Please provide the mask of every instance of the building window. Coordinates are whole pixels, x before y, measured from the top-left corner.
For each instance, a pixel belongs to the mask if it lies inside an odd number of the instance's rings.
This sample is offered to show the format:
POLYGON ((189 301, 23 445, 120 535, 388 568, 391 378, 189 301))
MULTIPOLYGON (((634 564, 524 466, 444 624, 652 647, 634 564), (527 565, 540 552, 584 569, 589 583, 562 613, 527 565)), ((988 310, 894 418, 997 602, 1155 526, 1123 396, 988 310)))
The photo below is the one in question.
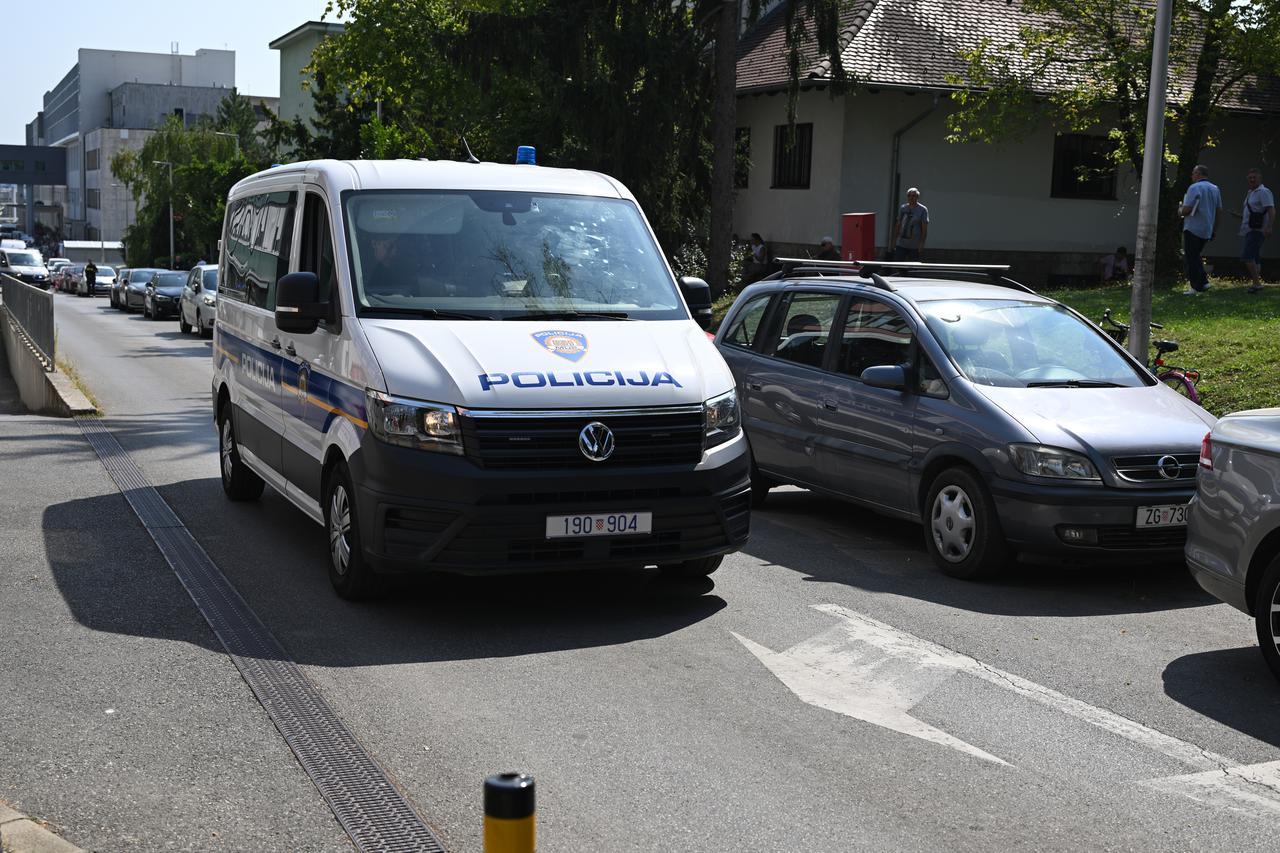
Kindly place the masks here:
POLYGON ((93 149, 86 152, 85 158, 86 170, 91 171, 97 171, 100 167, 100 149, 93 149))
POLYGON ((737 127, 735 131, 735 153, 734 186, 737 190, 748 188, 751 166, 750 153, 751 131, 750 127, 737 127))
POLYGON ((39 172, 46 172, 47 163, 41 160, 37 160, 34 164, 34 171, 39 172))
POLYGON ((177 117, 181 121, 185 124, 185 112, 184 108, 179 107, 173 109, 173 115, 177 117))
POLYGON ((810 185, 813 127, 812 123, 796 124, 792 129, 785 125, 775 126, 772 188, 787 188, 808 189, 810 185))
POLYGON ((1060 134, 1055 137, 1051 196, 1057 198, 1094 199, 1112 200, 1116 199, 1116 167, 1108 155, 1112 145, 1106 137, 1081 134, 1060 134))
POLYGON ((0 171, 25 171, 26 164, 24 160, 0 160, 0 171))
POLYGON ((86 207, 93 209, 100 209, 100 190, 91 188, 86 190, 86 207))

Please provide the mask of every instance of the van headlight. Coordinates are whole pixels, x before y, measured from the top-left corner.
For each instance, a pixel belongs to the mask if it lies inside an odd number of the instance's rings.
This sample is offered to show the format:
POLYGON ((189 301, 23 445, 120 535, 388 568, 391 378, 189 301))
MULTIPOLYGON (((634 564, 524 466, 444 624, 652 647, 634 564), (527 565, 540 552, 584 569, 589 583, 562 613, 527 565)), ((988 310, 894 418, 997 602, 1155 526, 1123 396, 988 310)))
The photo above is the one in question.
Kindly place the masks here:
POLYGON ((741 429, 741 418, 735 389, 711 399, 704 402, 704 418, 705 446, 709 448, 725 443, 738 435, 741 429))
POLYGON ((457 455, 464 453, 457 412, 455 407, 393 397, 369 388, 366 393, 368 425, 375 437, 390 444, 457 455))
POLYGON ((1088 481, 1100 481, 1099 473, 1089 458, 1082 454, 1058 448, 1031 444, 1011 444, 1009 448, 1011 456, 1017 468, 1026 475, 1043 478, 1088 481))

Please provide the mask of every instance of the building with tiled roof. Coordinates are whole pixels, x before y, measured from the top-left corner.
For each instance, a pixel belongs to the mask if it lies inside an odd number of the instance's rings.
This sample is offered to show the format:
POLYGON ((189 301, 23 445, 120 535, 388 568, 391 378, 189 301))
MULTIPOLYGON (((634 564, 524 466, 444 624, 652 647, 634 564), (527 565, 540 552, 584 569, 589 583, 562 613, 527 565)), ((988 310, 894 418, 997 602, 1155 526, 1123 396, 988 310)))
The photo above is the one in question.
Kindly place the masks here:
MULTIPOLYGON (((839 242, 841 213, 874 213, 877 251, 883 251, 905 187, 919 186, 932 221, 926 259, 1007 260, 1031 282, 1092 276, 1096 258, 1124 244, 1132 251, 1136 232, 1138 182, 1132 170, 1124 167, 1090 181, 1079 181, 1077 166, 1095 161, 1106 127, 1089 134, 1057 134, 1048 125, 1020 139, 994 145, 945 143, 950 94, 968 69, 960 54, 986 39, 997 45, 1015 41, 1022 26, 1044 22, 1021 10, 1018 0, 849 0, 842 12, 841 63, 853 86, 848 95, 831 94, 832 68, 811 44, 801 51, 801 86, 794 143, 786 125, 787 58, 782 4, 775 6, 741 39, 737 69, 739 139, 749 151, 751 168, 740 176, 735 216, 737 233, 761 232, 777 253, 807 249, 829 234, 839 242)), ((1242 204, 1245 170, 1254 164, 1276 173, 1275 152, 1280 150, 1280 84, 1246 77, 1223 102, 1228 114, 1213 135, 1219 144, 1202 155, 1230 211, 1242 204)), ((1208 250, 1226 258, 1239 254, 1233 219, 1208 250)), ((1191 72, 1171 69, 1170 100, 1185 101, 1191 72)), ((1071 81, 1047 77, 1036 82, 1046 92, 1071 81)), ((1267 254, 1280 255, 1280 239, 1268 241, 1267 254)))

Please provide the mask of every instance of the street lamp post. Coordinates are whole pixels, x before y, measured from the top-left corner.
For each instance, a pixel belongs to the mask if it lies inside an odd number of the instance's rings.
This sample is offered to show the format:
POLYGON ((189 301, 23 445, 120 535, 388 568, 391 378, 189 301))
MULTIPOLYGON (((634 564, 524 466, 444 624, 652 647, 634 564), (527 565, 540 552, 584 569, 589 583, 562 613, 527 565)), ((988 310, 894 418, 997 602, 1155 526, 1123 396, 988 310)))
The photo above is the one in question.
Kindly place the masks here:
POLYGON ((155 160, 153 164, 160 165, 164 165, 168 166, 169 188, 169 269, 174 269, 174 230, 173 207, 173 165, 171 161, 163 161, 155 160))

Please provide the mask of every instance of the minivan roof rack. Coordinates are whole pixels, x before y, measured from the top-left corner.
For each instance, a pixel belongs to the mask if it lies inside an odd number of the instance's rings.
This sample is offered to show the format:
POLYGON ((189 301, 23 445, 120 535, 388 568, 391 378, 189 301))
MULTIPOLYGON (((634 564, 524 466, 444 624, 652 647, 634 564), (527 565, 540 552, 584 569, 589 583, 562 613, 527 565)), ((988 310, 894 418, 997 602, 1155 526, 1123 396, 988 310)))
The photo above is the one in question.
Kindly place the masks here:
POLYGON ((782 265, 782 269, 765 278, 772 279, 796 275, 803 276, 855 276, 868 279, 872 286, 889 291, 894 291, 893 286, 873 270, 864 271, 859 261, 847 261, 789 258, 778 257, 774 260, 782 265))
POLYGON ((904 272, 919 271, 930 273, 974 273, 985 276, 989 283, 1029 293, 1036 293, 1033 289, 1004 275, 1011 267, 1006 264, 969 264, 880 261, 854 261, 864 270, 871 272, 883 271, 887 272, 900 271, 904 272))

